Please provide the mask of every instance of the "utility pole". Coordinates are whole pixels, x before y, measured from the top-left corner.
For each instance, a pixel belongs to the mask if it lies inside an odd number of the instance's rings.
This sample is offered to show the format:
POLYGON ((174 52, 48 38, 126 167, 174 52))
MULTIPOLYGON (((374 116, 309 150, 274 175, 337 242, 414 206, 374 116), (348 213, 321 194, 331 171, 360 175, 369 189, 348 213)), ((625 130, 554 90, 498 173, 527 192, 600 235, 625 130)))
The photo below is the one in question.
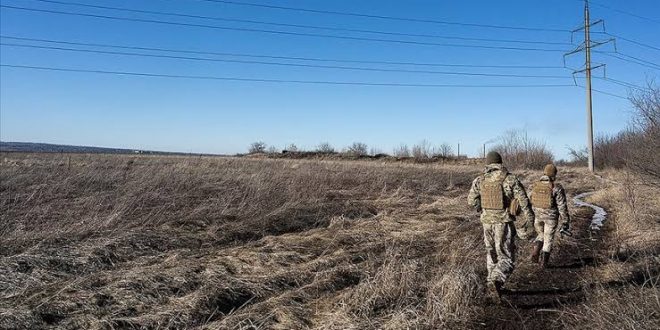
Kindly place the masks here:
POLYGON ((585 18, 584 28, 585 38, 585 65, 586 83, 587 129, 588 167, 590 172, 594 172, 594 156, 593 133, 592 101, 591 74, 591 54, 590 31, 590 20, 588 0, 585 0, 584 16, 585 18))
POLYGON ((591 49, 608 43, 613 42, 616 51, 616 45, 613 38, 603 41, 592 42, 590 34, 590 28, 595 25, 602 24, 604 30, 604 21, 602 20, 591 22, 590 18, 589 5, 588 0, 585 0, 584 9, 584 26, 572 31, 574 33, 584 29, 584 42, 571 52, 564 54, 564 64, 566 67, 566 57, 573 54, 585 51, 585 60, 584 69, 572 71, 575 79, 575 74, 584 72, 586 77, 585 90, 586 88, 587 132, 588 165, 589 171, 594 172, 594 155, 593 132, 592 97, 592 70, 606 66, 603 64, 599 64, 593 67, 591 60, 591 49))

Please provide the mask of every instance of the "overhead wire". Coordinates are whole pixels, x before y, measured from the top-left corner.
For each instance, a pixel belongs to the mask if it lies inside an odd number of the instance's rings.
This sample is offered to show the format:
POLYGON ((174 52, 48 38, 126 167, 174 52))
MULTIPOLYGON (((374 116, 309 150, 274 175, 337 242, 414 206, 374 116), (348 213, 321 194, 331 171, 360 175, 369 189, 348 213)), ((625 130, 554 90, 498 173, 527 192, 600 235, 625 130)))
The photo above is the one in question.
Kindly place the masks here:
POLYGON ((258 7, 283 10, 292 11, 307 12, 321 14, 348 16, 367 18, 425 23, 463 26, 487 28, 534 31, 559 32, 570 32, 570 30, 565 29, 536 27, 514 26, 459 22, 439 20, 416 18, 369 14, 351 12, 323 10, 275 5, 223 0, 193 0, 198 1, 245 6, 258 7))
POLYGON ((271 62, 248 60, 224 59, 168 55, 110 51, 71 48, 10 43, 0 42, 1 46, 43 49, 65 51, 114 55, 143 57, 198 61, 252 64, 312 68, 363 71, 385 72, 406 73, 436 74, 445 75, 473 76, 492 77, 517 78, 559 79, 570 79, 565 75, 537 75, 507 74, 476 72, 438 71, 424 70, 394 69, 381 68, 359 67, 328 65, 307 64, 295 63, 271 62))
POLYGON ((334 31, 363 33, 398 36, 445 39, 454 40, 489 42, 512 43, 555 45, 562 45, 567 46, 572 43, 513 39, 474 38, 474 37, 449 36, 429 34, 409 33, 373 30, 344 28, 310 25, 285 23, 229 18, 214 16, 195 15, 170 12, 148 10, 129 8, 95 5, 83 3, 67 1, 49 0, 30 0, 39 2, 65 5, 99 9, 121 11, 126 12, 147 14, 169 16, 200 19, 221 21, 245 23, 300 28, 334 31))
POLYGON ((216 76, 182 75, 183 74, 166 74, 142 72, 122 71, 116 71, 89 69, 61 68, 62 67, 24 65, 0 63, 0 67, 19 69, 30 69, 34 70, 102 74, 112 75, 133 76, 168 78, 233 81, 252 82, 279 83, 314 84, 345 85, 368 86, 397 87, 419 87, 442 88, 534 88, 557 87, 571 87, 575 85, 571 84, 522 84, 518 85, 508 84, 499 85, 489 84, 434 84, 412 83, 389 83, 354 81, 334 81, 312 80, 301 80, 279 79, 255 78, 216 76))
POLYGON ((329 38, 349 40, 406 44, 430 46, 451 47, 486 49, 523 51, 554 52, 564 52, 567 50, 542 48, 532 48, 505 46, 475 45, 427 42, 408 40, 371 38, 350 36, 345 36, 298 32, 247 28, 231 27, 192 23, 188 23, 149 19, 135 18, 74 12, 24 7, 4 5, 0 5, 0 7, 9 9, 65 15, 113 20, 161 24, 175 26, 181 26, 247 32, 253 32, 286 35, 329 38))
POLYGON ((0 38, 15 40, 28 41, 69 45, 124 49, 147 51, 152 51, 167 52, 189 54, 205 55, 260 58, 322 62, 351 63, 390 65, 402 65, 432 67, 457 67, 480 68, 503 68, 526 69, 564 69, 564 66, 522 65, 484 65, 461 63, 439 63, 421 62, 399 61, 365 60, 358 60, 327 58, 292 56, 253 54, 226 52, 219 52, 155 47, 131 46, 84 42, 79 42, 49 39, 20 37, 5 35, 0 35, 0 38))
POLYGON ((591 33, 605 35, 631 43, 639 46, 651 49, 660 51, 660 47, 652 45, 639 41, 624 37, 618 34, 611 33, 606 31, 594 31, 591 33))
MULTIPOLYGON (((531 48, 481 45, 444 44, 403 40, 367 38, 257 29, 227 27, 221 26, 113 16, 13 6, 0 5, 0 7, 21 10, 108 19, 206 28, 291 35, 320 37, 367 41, 386 42, 455 47, 558 52, 564 51, 557 49, 531 48)), ((136 72, 93 70, 1 64, 2 67, 42 70, 144 76, 155 77, 269 82, 353 85, 382 86, 431 87, 560 87, 573 85, 467 85, 388 83, 269 79, 253 78, 177 75, 136 72)), ((504 39, 468 38, 460 37, 402 33, 370 30, 350 29, 235 19, 123 8, 92 5, 80 3, 49 0, 32 0, 43 2, 151 14, 271 25, 350 32, 383 34, 401 36, 439 38, 473 41, 533 43, 548 44, 563 44, 559 43, 504 39)), ((413 70, 385 69, 312 65, 302 64, 198 58, 162 55, 75 49, 70 48, 12 44, 3 44, 9 46, 24 47, 121 55, 160 57, 191 60, 204 60, 276 65, 299 66, 340 69, 399 72, 482 75, 491 76, 491 74, 413 70)), ((196 0, 202 1, 310 12, 329 14, 430 23, 521 30, 567 32, 570 30, 493 25, 442 21, 329 11, 301 8, 257 4, 233 1, 214 0, 196 0)), ((533 66, 481 66, 461 64, 441 64, 406 62, 343 60, 322 59, 246 54, 239 54, 160 49, 156 48, 60 42, 85 46, 92 46, 139 49, 143 50, 200 53, 220 55, 342 62, 436 66, 503 67, 533 68, 533 66)), ((598 52, 623 60, 653 68, 660 68, 657 64, 625 54, 614 53, 623 57, 603 52, 598 52)), ((499 77, 550 78, 563 78, 563 76, 541 76, 492 74, 499 77)), ((660 48, 612 34, 605 34, 648 48, 660 50, 660 48)), ((625 87, 634 88, 642 88, 636 85, 612 79, 604 79, 625 87)), ((597 92, 625 99, 625 97, 601 91, 593 90, 597 92)), ((59 41, 34 39, 33 41, 55 42, 59 41)), ((6 37, 20 39, 15 37, 6 37)))
MULTIPOLYGON (((595 2, 592 0, 589 3, 596 6, 610 10, 616 12, 634 17, 652 22, 660 24, 660 19, 656 19, 647 17, 630 12, 619 9, 606 5, 602 4, 598 2, 595 2)), ((581 0, 577 0, 581 2, 583 1, 581 0)))
POLYGON ((593 51, 593 52, 598 54, 602 54, 606 56, 617 58, 625 61, 634 62, 656 69, 660 69, 660 64, 659 64, 652 62, 636 57, 623 53, 617 51, 615 52, 611 52, 593 51))

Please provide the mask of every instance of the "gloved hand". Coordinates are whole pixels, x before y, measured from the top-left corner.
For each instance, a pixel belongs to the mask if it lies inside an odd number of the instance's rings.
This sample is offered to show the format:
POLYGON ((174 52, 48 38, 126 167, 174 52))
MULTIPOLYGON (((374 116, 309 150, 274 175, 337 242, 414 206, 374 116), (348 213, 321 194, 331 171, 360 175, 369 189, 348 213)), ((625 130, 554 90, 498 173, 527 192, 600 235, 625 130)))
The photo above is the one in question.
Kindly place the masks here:
POLYGON ((560 230, 560 233, 561 235, 572 236, 572 234, 570 230, 570 224, 567 222, 563 224, 560 230))

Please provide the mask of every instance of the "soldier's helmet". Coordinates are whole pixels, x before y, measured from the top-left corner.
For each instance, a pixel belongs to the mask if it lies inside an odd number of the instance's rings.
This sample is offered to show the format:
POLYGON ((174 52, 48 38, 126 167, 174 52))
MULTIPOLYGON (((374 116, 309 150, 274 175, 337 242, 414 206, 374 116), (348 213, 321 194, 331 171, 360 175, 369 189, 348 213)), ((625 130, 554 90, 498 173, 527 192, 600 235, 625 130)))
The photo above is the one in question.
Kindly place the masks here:
POLYGON ((486 165, 495 164, 502 164, 502 159, 501 155, 498 152, 492 151, 488 153, 486 157, 486 165))
POLYGON ((544 168, 543 174, 547 176, 553 178, 555 177, 557 173, 557 169, 555 165, 553 164, 547 164, 544 168))

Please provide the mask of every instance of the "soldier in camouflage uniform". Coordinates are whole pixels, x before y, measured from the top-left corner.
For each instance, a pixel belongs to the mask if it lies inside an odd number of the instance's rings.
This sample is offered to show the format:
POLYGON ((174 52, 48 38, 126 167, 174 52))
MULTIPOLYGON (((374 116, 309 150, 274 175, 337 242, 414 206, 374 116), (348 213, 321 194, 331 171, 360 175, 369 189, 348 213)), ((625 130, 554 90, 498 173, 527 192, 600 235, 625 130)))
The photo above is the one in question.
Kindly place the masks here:
POLYGON ((530 197, 536 218, 534 224, 537 235, 533 247, 531 258, 531 262, 538 263, 540 257, 540 263, 543 268, 547 267, 554 237, 558 226, 558 220, 563 220, 561 232, 569 232, 570 228, 570 217, 568 209, 566 195, 564 189, 560 184, 555 182, 557 172, 557 168, 552 164, 547 164, 544 169, 544 174, 538 182, 534 183, 530 197))
MULTIPOLYGON (((487 254, 487 268, 488 272, 487 283, 493 297, 498 303, 502 286, 514 269, 515 255, 515 244, 516 228, 513 223, 514 219, 509 209, 513 200, 515 199, 524 216, 526 222, 523 227, 525 229, 533 223, 534 217, 527 195, 523 186, 516 176, 509 173, 503 165, 501 156, 495 152, 490 152, 485 160, 487 164, 484 173, 473 181, 468 197, 468 204, 481 213, 480 219, 482 223, 487 254)), ((525 238, 526 233, 519 233, 520 238, 525 238)))

